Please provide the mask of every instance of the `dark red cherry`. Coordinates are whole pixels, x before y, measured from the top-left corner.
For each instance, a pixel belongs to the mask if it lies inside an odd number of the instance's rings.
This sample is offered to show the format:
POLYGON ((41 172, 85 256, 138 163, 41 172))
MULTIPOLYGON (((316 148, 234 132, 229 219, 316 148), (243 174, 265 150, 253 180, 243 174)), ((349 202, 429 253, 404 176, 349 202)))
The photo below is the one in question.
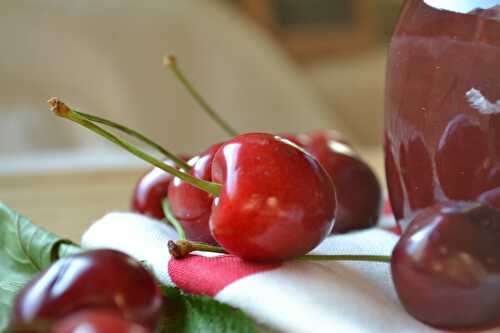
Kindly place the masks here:
POLYGON ((335 192, 330 178, 316 159, 301 149, 276 136, 260 133, 252 133, 237 136, 223 144, 215 155, 212 167, 212 180, 222 184, 220 196, 214 199, 210 221, 210 227, 214 238, 225 250, 244 259, 262 261, 282 260, 305 254, 314 248, 331 232, 335 210, 335 192))
POLYGON ((139 325, 130 321, 124 319, 112 312, 100 310, 91 310, 87 311, 82 311, 61 320, 57 323, 51 332, 54 333, 81 333, 85 332, 94 333, 149 333, 152 332, 139 325))
POLYGON ((336 131, 316 131, 297 136, 303 148, 317 159, 331 178, 335 186, 337 202, 337 209, 335 215, 335 222, 332 233, 342 233, 353 230, 367 228, 375 225, 379 218, 381 207, 381 191, 379 183, 375 175, 369 166, 363 162, 353 149, 336 131))
POLYGON ((87 252, 63 258, 54 263, 23 288, 16 298, 14 303, 11 320, 13 327, 29 325, 38 322, 49 322, 60 319, 77 311, 98 308, 114 311, 126 320, 134 322, 154 330, 160 318, 162 303, 162 297, 156 282, 147 270, 139 263, 123 253, 114 250, 102 249, 87 252))
MULTIPOLYGON (((159 168, 155 167, 144 174, 137 183, 132 195, 131 206, 132 211, 149 216, 156 219, 162 219, 165 217, 162 206, 162 201, 167 197, 168 187, 173 178, 172 176, 159 168)), ((167 159, 165 163, 171 166, 175 166, 173 162, 167 159)), ((186 156, 180 156, 184 160, 186 161, 190 158, 186 156)))
MULTIPOLYGON (((165 218, 162 206, 163 199, 167 197, 168 187, 173 178, 171 175, 160 169, 155 167, 143 175, 136 185, 132 196, 131 209, 132 211, 152 217, 156 219, 161 219, 165 218)), ((164 161, 169 165, 174 166, 171 161, 164 161)))
MULTIPOLYGON (((183 227, 187 239, 212 244, 217 244, 210 233, 209 222, 212 206, 213 196, 185 182, 178 178, 174 178, 169 187, 168 192, 168 197, 172 212, 183 227)), ((207 150, 188 161, 192 168, 189 173, 195 177, 211 182, 212 177, 211 172, 212 161, 216 152, 222 144, 215 144, 207 150)))
POLYGON ((417 214, 393 250, 391 262, 392 277, 401 302, 408 312, 422 322, 442 328, 455 329, 475 328, 492 323, 500 318, 500 212, 488 206, 476 203, 459 203, 438 204, 423 210, 417 214))

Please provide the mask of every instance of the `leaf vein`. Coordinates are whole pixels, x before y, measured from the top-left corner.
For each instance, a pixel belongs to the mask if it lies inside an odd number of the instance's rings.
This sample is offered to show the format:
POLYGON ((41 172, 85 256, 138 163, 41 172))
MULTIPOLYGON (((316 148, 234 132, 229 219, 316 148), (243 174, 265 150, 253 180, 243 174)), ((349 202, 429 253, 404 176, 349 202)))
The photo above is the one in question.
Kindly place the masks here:
POLYGON ((16 228, 16 235, 19 246, 21 250, 26 257, 28 261, 37 271, 41 271, 41 270, 31 257, 25 248, 20 235, 20 215, 16 213, 16 218, 15 222, 16 228))

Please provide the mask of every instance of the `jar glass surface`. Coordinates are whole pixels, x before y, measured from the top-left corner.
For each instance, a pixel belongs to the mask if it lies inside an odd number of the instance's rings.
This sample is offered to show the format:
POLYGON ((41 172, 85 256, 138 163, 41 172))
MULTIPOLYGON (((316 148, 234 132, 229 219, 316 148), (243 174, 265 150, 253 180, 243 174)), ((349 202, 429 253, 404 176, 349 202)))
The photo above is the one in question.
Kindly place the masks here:
POLYGON ((407 0, 404 5, 390 45, 387 69, 385 105, 385 155, 387 183, 391 202, 397 220, 410 217, 417 211, 438 202, 449 200, 485 200, 500 208, 500 0, 407 0))

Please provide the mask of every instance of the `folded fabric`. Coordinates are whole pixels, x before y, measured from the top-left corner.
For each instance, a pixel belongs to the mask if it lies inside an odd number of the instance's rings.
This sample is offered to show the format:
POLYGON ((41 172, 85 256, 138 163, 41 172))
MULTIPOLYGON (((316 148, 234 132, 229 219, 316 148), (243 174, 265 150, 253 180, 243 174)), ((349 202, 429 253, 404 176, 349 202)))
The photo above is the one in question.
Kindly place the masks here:
MULTIPOLYGON (((141 215, 129 213, 110 213, 93 224, 82 236, 82 246, 89 248, 105 247, 117 249, 147 263, 161 283, 176 286, 190 293, 204 294, 243 310, 258 322, 283 332, 438 332, 414 319, 404 310, 397 297, 390 274, 390 265, 385 263, 334 261, 315 262, 309 261, 291 261, 267 264, 246 262, 234 256, 199 252, 184 259, 177 260, 170 257, 166 242, 177 237, 175 231, 165 224, 141 215)), ((387 213, 380 221, 384 228, 378 228, 329 237, 311 253, 318 254, 365 254, 390 255, 399 236, 388 230, 395 223, 387 213)))

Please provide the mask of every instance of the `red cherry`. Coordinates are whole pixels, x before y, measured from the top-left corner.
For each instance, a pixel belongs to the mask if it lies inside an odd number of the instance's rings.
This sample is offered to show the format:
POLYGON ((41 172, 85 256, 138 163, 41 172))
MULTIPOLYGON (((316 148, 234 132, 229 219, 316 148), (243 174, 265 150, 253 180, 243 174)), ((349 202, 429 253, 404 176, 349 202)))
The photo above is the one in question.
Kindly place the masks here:
POLYGON ((130 321, 125 320, 114 313, 101 310, 94 310, 90 311, 82 311, 63 319, 57 323, 51 333, 79 333, 83 332, 102 333, 108 333, 112 332, 121 333, 149 333, 150 331, 139 325, 130 321))
POLYGON ((381 208, 381 191, 379 183, 375 175, 369 166, 360 159, 353 149, 336 131, 317 131, 297 136, 303 148, 317 159, 331 178, 335 186, 337 202, 337 209, 335 215, 335 222, 332 233, 343 233, 353 230, 371 227, 377 223, 381 208))
MULTIPOLYGON (((156 219, 162 219, 165 217, 162 206, 162 201, 167 197, 168 187, 173 177, 169 174, 159 168, 155 167, 143 175, 137 183, 132 195, 131 210, 138 213, 150 216, 156 219)), ((170 161, 165 161, 166 164, 173 166, 175 165, 170 161)))
MULTIPOLYGON (((173 178, 172 176, 161 169, 156 167, 145 173, 137 183, 133 192, 131 203, 131 210, 138 213, 150 216, 150 217, 161 220, 165 217, 162 206, 162 201, 167 197, 168 187, 173 178)), ((171 166, 176 166, 173 162, 167 159, 165 163, 171 166)), ((190 158, 186 156, 181 156, 182 160, 186 161, 190 158)))
POLYGON ((331 232, 335 210, 335 193, 332 182, 318 161, 304 151, 278 137, 269 134, 253 133, 237 136, 222 145, 215 155, 212 167, 212 180, 222 184, 219 197, 214 200, 210 222, 210 227, 214 238, 226 251, 244 259, 260 261, 282 260, 305 254, 319 244, 331 232))
POLYGON ((113 310, 120 314, 125 320, 132 321, 154 330, 160 318, 162 303, 161 293, 154 279, 143 266, 128 256, 118 251, 104 249, 91 251, 63 258, 57 261, 31 281, 16 297, 11 318, 13 327, 30 325, 37 322, 47 322, 54 321, 80 310, 98 308, 113 310))
POLYGON ((463 329, 487 325, 499 319, 500 313, 500 212, 490 207, 475 203, 445 203, 435 205, 418 213, 402 236, 393 251, 391 262, 392 275, 397 292, 402 303, 408 312, 422 322, 438 327, 452 329, 463 329))
MULTIPOLYGON (((197 188, 178 178, 174 178, 169 187, 168 192, 169 201, 172 212, 183 228, 187 239, 194 241, 217 244, 210 233, 209 224, 209 220, 212 208, 213 196, 206 192, 197 188)), ((206 151, 193 158, 188 163, 193 166, 189 173, 195 177, 203 180, 210 181, 212 177, 211 172, 212 161, 215 154, 222 144, 215 144, 206 151)))

